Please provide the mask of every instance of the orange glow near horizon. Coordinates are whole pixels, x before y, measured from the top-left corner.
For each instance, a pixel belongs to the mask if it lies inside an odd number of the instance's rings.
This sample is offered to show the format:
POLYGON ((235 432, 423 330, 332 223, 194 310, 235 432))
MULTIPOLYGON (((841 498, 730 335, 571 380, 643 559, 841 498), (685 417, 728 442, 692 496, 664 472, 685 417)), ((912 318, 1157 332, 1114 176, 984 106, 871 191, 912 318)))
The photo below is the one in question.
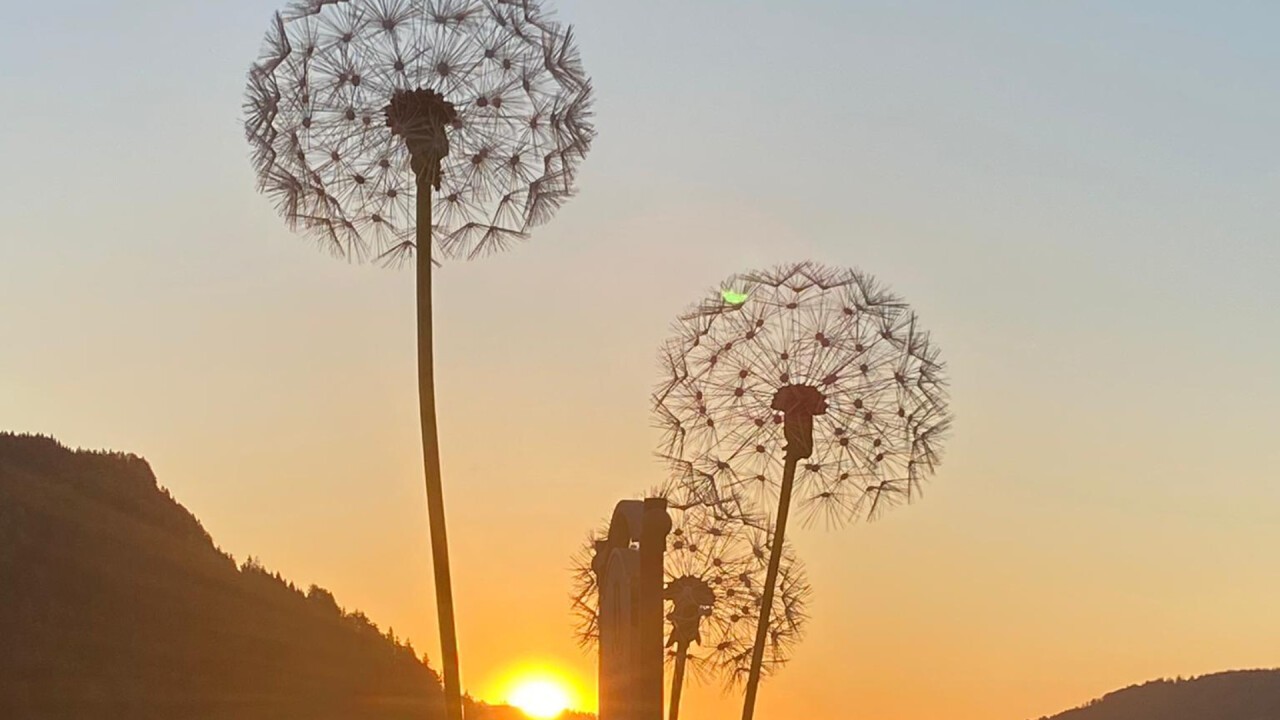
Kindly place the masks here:
POLYGON ((543 719, 558 717, 567 710, 582 710, 583 693, 578 682, 567 673, 547 665, 537 664, 524 664, 510 671, 496 696, 500 701, 517 708, 532 718, 543 719))

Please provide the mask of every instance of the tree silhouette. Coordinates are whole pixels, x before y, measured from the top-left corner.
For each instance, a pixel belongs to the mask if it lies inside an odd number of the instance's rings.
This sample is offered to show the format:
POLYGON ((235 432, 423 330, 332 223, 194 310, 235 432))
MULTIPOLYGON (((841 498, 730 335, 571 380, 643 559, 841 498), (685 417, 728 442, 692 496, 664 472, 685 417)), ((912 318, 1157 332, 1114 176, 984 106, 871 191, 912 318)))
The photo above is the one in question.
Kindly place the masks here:
MULTIPOLYGON (((728 687, 745 679, 751 662, 753 642, 764 596, 763 590, 769 552, 762 519, 743 514, 741 505, 733 500, 710 503, 679 490, 667 495, 673 523, 664 558, 667 659, 672 668, 668 720, 678 720, 687 666, 701 681, 722 680, 728 687)), ((773 597, 765 665, 768 672, 786 663, 795 644, 801 639, 806 618, 805 608, 811 592, 801 564, 788 549, 780 565, 779 591, 773 597)), ((596 543, 604 540, 608 530, 602 529, 590 534, 584 547, 574 554, 572 602, 578 638, 585 647, 594 646, 599 641, 597 572, 594 564, 596 543)))
POLYGON ((461 695, 436 423, 432 329, 432 267, 434 259, 473 258, 503 249, 549 218, 574 191, 574 174, 595 135, 590 123, 591 87, 581 67, 571 30, 560 26, 533 0, 299 0, 275 16, 262 56, 249 72, 245 126, 261 190, 271 197, 290 226, 312 236, 335 255, 359 261, 372 257, 394 265, 416 258, 418 359, 421 426, 445 686, 452 720, 461 720, 461 695))
POLYGON ((743 720, 753 716, 786 531, 794 495, 807 520, 837 525, 860 518, 872 519, 891 504, 910 501, 937 465, 940 442, 949 426, 943 367, 909 307, 862 272, 802 263, 733 276, 712 296, 679 319, 676 336, 661 354, 668 376, 655 394, 655 412, 666 433, 662 453, 671 460, 674 475, 699 493, 715 499, 746 490, 767 503, 777 497, 772 531, 779 542, 773 542, 744 700, 743 720))

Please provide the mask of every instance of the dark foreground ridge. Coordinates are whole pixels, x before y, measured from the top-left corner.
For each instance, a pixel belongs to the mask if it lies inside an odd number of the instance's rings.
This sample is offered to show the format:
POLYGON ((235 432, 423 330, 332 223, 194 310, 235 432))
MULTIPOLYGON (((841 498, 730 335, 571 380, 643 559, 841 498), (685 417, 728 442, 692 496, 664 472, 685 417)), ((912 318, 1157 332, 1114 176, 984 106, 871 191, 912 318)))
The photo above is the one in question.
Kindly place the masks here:
MULTIPOLYGON (((314 586, 304 592, 251 559, 240 565, 218 548, 196 518, 159 486, 147 461, 131 454, 71 451, 50 438, 0 434, 0 718, 123 718, 177 720, 427 720, 444 717, 439 677, 390 631, 383 633, 363 613, 343 611, 330 592, 314 586)), ((476 703, 470 717, 519 717, 476 703)))
POLYGON ((1111 693, 1082 707, 1039 720, 1280 720, 1280 670, 1251 670, 1227 672, 1185 680, 1157 680, 1111 693))

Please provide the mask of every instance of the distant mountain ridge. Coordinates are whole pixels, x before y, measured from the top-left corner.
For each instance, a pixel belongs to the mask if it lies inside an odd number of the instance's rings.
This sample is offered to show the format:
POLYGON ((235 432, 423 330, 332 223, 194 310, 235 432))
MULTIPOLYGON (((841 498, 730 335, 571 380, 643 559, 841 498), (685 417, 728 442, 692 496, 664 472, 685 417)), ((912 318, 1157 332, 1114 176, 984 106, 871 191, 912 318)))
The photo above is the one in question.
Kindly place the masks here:
POLYGON ((442 717, 440 681, 408 645, 379 630, 363 613, 342 611, 330 592, 315 586, 303 592, 251 559, 239 566, 217 547, 197 519, 160 487, 145 459, 124 453, 71 451, 48 437, 0 434, 0 718, 131 718, 165 720, 428 720, 442 717))
POLYGON ((1198 677, 1186 680, 1158 680, 1112 692, 1084 706, 1055 715, 1040 718, 1040 720, 1280 720, 1280 669, 1232 671, 1198 677))
MULTIPOLYGON (((159 485, 147 461, 132 454, 70 450, 49 437, 0 433, 0 718, 10 720, 432 720, 444 717, 439 677, 390 631, 382 632, 363 613, 343 610, 329 591, 313 586, 304 592, 252 559, 238 565, 218 548, 198 520, 159 485)), ((1158 680, 1112 692, 1084 706, 1038 720, 1280 720, 1280 669, 1225 672, 1186 680, 1158 680)), ((516 709, 468 702, 468 720, 523 720, 516 709)), ((565 714, 565 720, 589 720, 590 715, 565 714)))

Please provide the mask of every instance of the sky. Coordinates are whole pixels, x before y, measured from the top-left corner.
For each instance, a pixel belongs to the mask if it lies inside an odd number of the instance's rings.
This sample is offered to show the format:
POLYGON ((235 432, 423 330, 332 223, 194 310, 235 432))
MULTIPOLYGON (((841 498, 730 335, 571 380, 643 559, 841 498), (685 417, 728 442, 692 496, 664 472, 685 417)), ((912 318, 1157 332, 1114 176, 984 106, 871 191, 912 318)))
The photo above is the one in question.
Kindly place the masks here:
MULTIPOLYGON (((1280 571, 1269 557, 1280 544, 1280 319, 1280 88, 1279 8, 1272 2, 967 2, 561 0, 558 15, 576 26, 584 62, 596 85, 598 139, 580 174, 581 193, 527 243, 501 256, 441 268, 436 287, 438 407, 465 688, 494 701, 525 667, 553 668, 577 682, 581 707, 595 708, 594 659, 575 645, 569 613, 569 557, 617 501, 662 480, 647 397, 660 376, 655 354, 676 315, 733 273, 801 258, 867 270, 912 302, 948 362, 956 424, 943 465, 920 503, 843 531, 801 530, 790 536, 815 588, 808 636, 785 671, 762 687, 760 717, 1019 720, 1052 714, 1129 683, 1236 668, 1280 666, 1280 571)), ((302 586, 315 583, 438 658, 416 409, 412 273, 336 261, 287 229, 256 189, 240 124, 244 77, 279 0, 63 2, 8 2, 0 28, 0 219, 0 429, 53 434, 68 445, 136 452, 236 559, 252 555, 302 586)), ((687 717, 736 718, 738 699, 704 686, 687 692, 687 717)))

